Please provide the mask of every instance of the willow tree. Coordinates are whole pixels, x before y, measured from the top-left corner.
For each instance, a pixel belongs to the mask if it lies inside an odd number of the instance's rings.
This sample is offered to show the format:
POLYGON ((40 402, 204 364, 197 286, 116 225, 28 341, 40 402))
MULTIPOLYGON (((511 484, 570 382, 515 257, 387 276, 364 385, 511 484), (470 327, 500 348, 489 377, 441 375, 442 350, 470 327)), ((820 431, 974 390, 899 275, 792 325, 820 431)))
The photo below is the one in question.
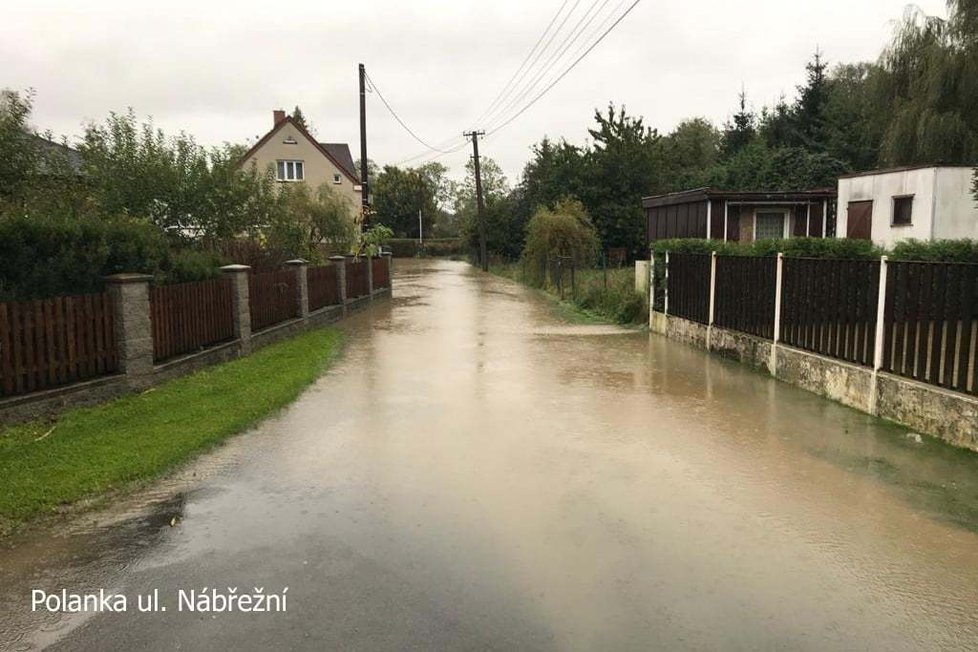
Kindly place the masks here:
POLYGON ((978 0, 948 0, 948 19, 927 16, 915 8, 908 8, 891 43, 882 54, 880 64, 885 73, 879 101, 892 108, 892 117, 882 142, 881 163, 894 165, 941 162, 952 163, 972 163, 978 160, 978 0))

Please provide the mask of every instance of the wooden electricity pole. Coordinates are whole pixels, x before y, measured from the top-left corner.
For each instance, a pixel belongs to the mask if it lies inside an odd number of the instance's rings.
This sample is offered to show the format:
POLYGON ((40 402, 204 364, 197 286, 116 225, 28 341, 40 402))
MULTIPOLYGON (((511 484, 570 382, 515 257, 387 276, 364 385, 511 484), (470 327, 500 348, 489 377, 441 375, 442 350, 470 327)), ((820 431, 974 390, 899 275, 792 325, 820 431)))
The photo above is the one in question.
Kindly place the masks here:
POLYGON ((482 187, 480 162, 478 146, 478 136, 486 134, 484 131, 465 132, 463 135, 472 139, 475 178, 477 199, 480 253, 480 263, 483 271, 488 271, 488 265, 485 226, 484 203, 482 187))
POLYGON ((359 100, 360 122, 360 172, 362 215, 362 229, 366 231, 369 227, 369 188, 366 127, 366 100, 365 79, 366 75, 364 64, 360 63, 359 68, 359 100))

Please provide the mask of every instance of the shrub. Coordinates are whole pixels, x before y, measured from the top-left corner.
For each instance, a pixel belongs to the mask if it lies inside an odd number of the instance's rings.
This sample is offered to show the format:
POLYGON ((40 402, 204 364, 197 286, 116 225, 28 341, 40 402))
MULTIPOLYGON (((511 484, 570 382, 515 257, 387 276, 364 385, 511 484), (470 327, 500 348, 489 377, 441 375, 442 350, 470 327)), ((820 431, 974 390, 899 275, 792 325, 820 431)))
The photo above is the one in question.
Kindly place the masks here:
POLYGON ((908 239, 899 242, 894 246, 890 255, 893 260, 908 260, 954 262, 978 263, 978 240, 972 239, 924 241, 913 239, 908 239))
POLYGON ((721 255, 763 256, 773 256, 780 252, 789 257, 856 259, 876 258, 884 254, 884 250, 866 240, 824 238, 791 238, 780 240, 763 240, 747 243, 698 239, 672 239, 655 241, 652 245, 652 251, 659 257, 666 252, 708 254, 714 251, 721 255))
MULTIPOLYGON (((600 241, 594 225, 582 204, 576 200, 565 199, 558 202, 553 209, 539 208, 527 224, 527 236, 523 257, 533 272, 539 273, 548 269, 551 259, 557 256, 570 258, 572 264, 579 268, 587 268, 595 263, 600 247, 600 241)), ((542 282, 544 278, 538 278, 536 282, 542 282)))

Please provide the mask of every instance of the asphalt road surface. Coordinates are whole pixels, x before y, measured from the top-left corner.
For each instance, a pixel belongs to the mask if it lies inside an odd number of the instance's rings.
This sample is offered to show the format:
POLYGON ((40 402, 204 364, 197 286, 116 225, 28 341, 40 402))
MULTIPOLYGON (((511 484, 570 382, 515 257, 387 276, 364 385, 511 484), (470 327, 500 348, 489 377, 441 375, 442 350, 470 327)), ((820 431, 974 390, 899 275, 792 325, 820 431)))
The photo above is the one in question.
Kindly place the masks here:
POLYGON ((346 649, 583 649, 976 649, 978 640, 978 459, 784 384, 656 335, 597 325, 568 325, 540 295, 456 262, 396 261, 395 298, 348 319, 345 357, 291 407, 169 478, 102 511, 87 514, 65 527, 25 534, 0 549, 0 648, 77 650, 346 649), (102 589, 128 598, 128 611, 73 614, 31 612, 31 591, 87 593, 102 589), (284 595, 284 609, 260 613, 180 610, 182 595, 284 595), (159 593, 158 611, 139 612, 138 595, 159 593))

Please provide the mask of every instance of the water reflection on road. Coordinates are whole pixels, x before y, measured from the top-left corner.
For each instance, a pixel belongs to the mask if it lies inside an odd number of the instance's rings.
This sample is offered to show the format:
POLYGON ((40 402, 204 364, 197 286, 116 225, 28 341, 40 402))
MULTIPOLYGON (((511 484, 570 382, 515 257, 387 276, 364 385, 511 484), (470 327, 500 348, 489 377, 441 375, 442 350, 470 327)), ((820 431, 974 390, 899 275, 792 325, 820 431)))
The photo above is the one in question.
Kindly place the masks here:
POLYGON ((81 518, 65 531, 27 534, 0 552, 0 648, 126 649, 227 648, 369 649, 444 648, 588 649, 713 648, 901 649, 978 647, 978 457, 926 439, 920 444, 901 429, 660 337, 606 326, 565 326, 540 296, 460 263, 398 261, 394 300, 349 319, 346 357, 291 408, 164 482, 114 508, 81 518), (167 613, 62 618, 28 613, 30 587, 77 590, 106 587, 132 594, 158 589, 172 607, 167 613), (176 591, 208 586, 290 588, 287 614, 198 614, 176 612, 176 591))

